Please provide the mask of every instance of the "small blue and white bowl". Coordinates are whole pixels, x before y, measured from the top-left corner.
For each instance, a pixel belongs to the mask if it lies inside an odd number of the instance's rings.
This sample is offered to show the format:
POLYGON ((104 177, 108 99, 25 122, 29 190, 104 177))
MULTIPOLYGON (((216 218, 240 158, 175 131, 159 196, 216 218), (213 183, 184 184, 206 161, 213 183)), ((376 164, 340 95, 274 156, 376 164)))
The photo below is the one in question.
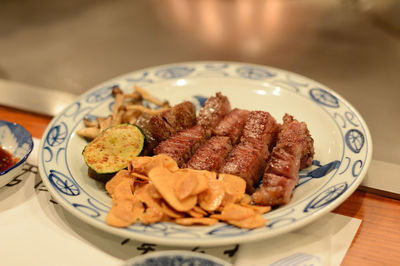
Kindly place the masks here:
POLYGON ((20 160, 13 166, 7 169, 0 173, 0 187, 2 187, 8 183, 20 173, 25 162, 31 152, 33 148, 33 142, 31 134, 24 128, 20 125, 16 123, 0 120, 0 146, 4 149, 11 153, 14 157, 20 160))
POLYGON ((153 252, 143 255, 137 256, 125 262, 122 266, 166 266, 164 265, 179 266, 193 265, 200 266, 231 266, 233 265, 221 259, 207 254, 192 251, 174 250, 169 251, 163 251, 153 252))

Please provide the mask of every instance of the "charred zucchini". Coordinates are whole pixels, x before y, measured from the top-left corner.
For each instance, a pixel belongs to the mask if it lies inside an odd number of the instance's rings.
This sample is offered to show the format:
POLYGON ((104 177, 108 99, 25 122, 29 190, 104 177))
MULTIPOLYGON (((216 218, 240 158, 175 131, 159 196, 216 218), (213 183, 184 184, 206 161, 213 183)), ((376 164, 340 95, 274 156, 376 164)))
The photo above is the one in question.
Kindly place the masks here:
POLYGON ((85 161, 89 168, 97 174, 111 174, 127 167, 129 161, 138 156, 141 152, 144 146, 144 142, 145 138, 141 130, 137 126, 129 124, 121 124, 109 128, 105 130, 85 147, 82 153, 85 161))

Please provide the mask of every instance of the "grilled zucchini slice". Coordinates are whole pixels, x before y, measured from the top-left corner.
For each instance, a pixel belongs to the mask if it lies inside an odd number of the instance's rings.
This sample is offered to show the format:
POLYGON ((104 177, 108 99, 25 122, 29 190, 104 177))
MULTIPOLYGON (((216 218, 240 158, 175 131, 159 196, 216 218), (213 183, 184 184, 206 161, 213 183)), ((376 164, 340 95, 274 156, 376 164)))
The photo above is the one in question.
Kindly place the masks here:
POLYGON ((114 173, 127 167, 129 161, 140 155, 144 147, 145 137, 140 128, 134 125, 128 124, 120 124, 104 130, 101 134, 88 144, 87 144, 82 153, 87 166, 97 174, 109 174, 114 173))

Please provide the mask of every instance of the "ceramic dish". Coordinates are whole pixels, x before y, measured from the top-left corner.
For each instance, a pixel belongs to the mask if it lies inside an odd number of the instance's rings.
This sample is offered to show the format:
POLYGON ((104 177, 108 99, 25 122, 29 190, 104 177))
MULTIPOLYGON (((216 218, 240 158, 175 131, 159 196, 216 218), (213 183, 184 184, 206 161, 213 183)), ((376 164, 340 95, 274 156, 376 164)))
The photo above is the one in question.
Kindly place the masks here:
POLYGON ((154 252, 144 255, 133 258, 125 262, 123 266, 154 266, 177 265, 185 265, 208 266, 230 266, 233 265, 223 260, 213 256, 201 253, 190 251, 174 250, 166 251, 154 252))
POLYGON ((7 169, 0 173, 0 187, 2 187, 11 181, 15 177, 19 174, 26 160, 31 152, 33 148, 33 142, 31 134, 27 131, 21 125, 14 123, 2 120, 0 120, 0 146, 9 152, 15 157, 20 160, 13 166, 7 169))
POLYGON ((321 84, 303 76, 282 70, 258 65, 228 62, 189 62, 170 65, 165 65, 137 71, 115 78, 96 87, 81 96, 72 104, 52 120, 43 136, 39 150, 39 168, 43 181, 55 199, 73 214, 90 224, 109 232, 125 237, 157 244, 180 246, 212 246, 253 241, 278 235, 298 228, 311 222, 332 210, 349 197, 362 181, 371 160, 372 148, 371 138, 366 124, 357 111, 344 99, 332 90, 321 84), (210 227, 194 226, 183 226, 166 222, 149 225, 135 224, 127 228, 114 228, 105 224, 105 218, 111 206, 111 200, 100 183, 88 178, 87 169, 81 154, 87 142, 74 133, 83 126, 82 118, 87 115, 104 116, 109 114, 114 100, 110 93, 112 86, 117 85, 126 91, 132 91, 134 84, 142 86, 161 99, 168 99, 172 105, 185 100, 191 100, 199 107, 206 97, 213 95, 219 91, 228 96, 232 106, 252 110, 268 110, 279 122, 285 112, 294 115, 298 120, 306 122, 315 141, 315 154, 313 165, 300 173, 301 178, 290 203, 266 214, 268 222, 265 227, 254 230, 244 230, 222 223, 210 227))

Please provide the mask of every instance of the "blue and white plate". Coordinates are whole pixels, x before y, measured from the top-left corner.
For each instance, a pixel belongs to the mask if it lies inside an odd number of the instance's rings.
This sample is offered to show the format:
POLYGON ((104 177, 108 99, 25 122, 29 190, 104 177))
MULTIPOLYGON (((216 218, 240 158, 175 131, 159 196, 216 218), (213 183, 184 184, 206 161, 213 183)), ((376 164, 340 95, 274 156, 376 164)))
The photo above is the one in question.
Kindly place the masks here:
POLYGON ((11 167, 1 172, 0 173, 0 187, 2 187, 8 183, 20 173, 24 164, 26 160, 30 154, 34 146, 31 134, 23 127, 17 123, 0 120, 0 146, 12 154, 14 157, 19 159, 17 163, 11 167))
POLYGON ((42 139, 39 151, 39 168, 43 181, 55 199, 73 214, 90 224, 109 232, 132 239, 165 245, 182 246, 192 245, 199 246, 213 246, 254 241, 278 235, 293 230, 310 223, 338 206, 351 195, 361 182, 371 161, 372 145, 370 133, 363 119, 353 106, 332 90, 315 81, 300 75, 275 68, 251 64, 228 62, 189 62, 159 66, 129 73, 103 83, 84 94, 52 120, 42 139), (285 113, 293 114, 298 120, 306 122, 315 141, 315 155, 313 165, 302 172, 299 184, 290 203, 264 215, 269 220, 265 227, 254 230, 241 229, 222 223, 211 226, 182 226, 167 222, 150 225, 137 224, 121 229, 108 226, 104 220, 111 206, 111 200, 105 191, 103 186, 87 176, 87 168, 81 154, 86 142, 74 133, 79 129, 84 127, 82 120, 83 116, 104 116, 110 113, 113 105, 113 98, 110 93, 113 86, 117 85, 126 91, 132 91, 134 84, 142 86, 160 99, 166 99, 173 105, 185 100, 191 100, 199 107, 206 97, 213 95, 219 91, 228 96, 233 107, 269 111, 279 122, 285 113))
POLYGON ((163 251, 148 253, 148 254, 135 257, 125 262, 122 266, 164 266, 168 265, 173 266, 187 266, 191 265, 196 266, 231 266, 233 265, 223 260, 213 256, 202 253, 190 251, 178 250, 173 250, 169 251, 163 251))

